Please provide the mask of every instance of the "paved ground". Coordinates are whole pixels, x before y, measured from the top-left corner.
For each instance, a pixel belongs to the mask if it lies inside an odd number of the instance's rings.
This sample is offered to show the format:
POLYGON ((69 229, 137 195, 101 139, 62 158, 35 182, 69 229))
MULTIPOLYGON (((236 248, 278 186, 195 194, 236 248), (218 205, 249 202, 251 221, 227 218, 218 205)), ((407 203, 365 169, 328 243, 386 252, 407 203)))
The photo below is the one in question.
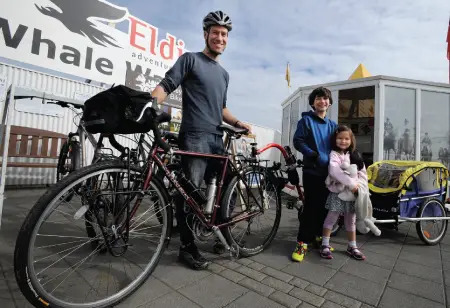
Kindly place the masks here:
MULTIPOLYGON (((296 212, 284 208, 280 228, 274 241, 268 250, 252 258, 232 261, 225 256, 218 256, 210 253, 211 243, 201 245, 207 255, 214 262, 208 271, 192 271, 177 263, 178 238, 173 239, 165 255, 153 274, 139 290, 117 307, 206 307, 210 308, 221 307, 327 307, 450 307, 450 236, 446 237, 439 246, 426 246, 418 239, 414 224, 402 224, 399 231, 383 230, 382 237, 366 236, 358 236, 358 241, 368 259, 363 262, 350 259, 344 254, 346 243, 343 232, 332 240, 336 250, 332 261, 319 258, 317 251, 310 252, 305 261, 300 264, 291 262, 289 258, 293 248, 297 227, 296 212)), ((15 282, 12 259, 17 232, 29 208, 43 191, 37 190, 24 190, 20 191, 8 191, 3 214, 2 226, 0 232, 0 307, 31 307, 21 294, 15 282)))

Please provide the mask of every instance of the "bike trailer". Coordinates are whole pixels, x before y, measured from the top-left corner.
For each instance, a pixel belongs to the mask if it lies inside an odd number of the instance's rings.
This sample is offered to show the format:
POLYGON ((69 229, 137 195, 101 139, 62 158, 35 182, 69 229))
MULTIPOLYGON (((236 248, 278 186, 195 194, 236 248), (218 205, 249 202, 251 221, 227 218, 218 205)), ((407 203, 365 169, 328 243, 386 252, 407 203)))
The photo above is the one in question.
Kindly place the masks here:
POLYGON ((424 201, 424 198, 417 198, 423 196, 436 198, 443 202, 445 201, 447 185, 448 171, 444 165, 438 162, 404 161, 395 161, 387 160, 374 163, 367 170, 369 181, 369 187, 371 194, 371 199, 374 210, 374 218, 377 215, 385 217, 394 214, 398 214, 403 217, 415 217, 416 215, 418 206, 424 201))
POLYGON ((151 93, 134 90, 122 85, 120 85, 106 90, 97 94, 86 101, 83 113, 83 118, 87 131, 91 133, 133 134, 134 133, 144 133, 150 130, 150 123, 146 123, 140 124, 135 121, 145 104, 152 100, 151 93))
POLYGON ((445 235, 448 220, 444 206, 446 198, 447 188, 447 184, 449 173, 447 168, 442 164, 438 162, 408 161, 400 161, 387 160, 374 163, 368 167, 367 171, 369 182, 369 187, 373 209, 373 216, 376 220, 375 223, 388 223, 392 224, 396 227, 400 222, 408 221, 417 223, 418 232, 420 237, 425 237, 425 241, 428 245, 427 238, 431 238, 430 232, 424 230, 424 225, 433 221, 442 223, 442 228, 438 228, 441 235, 445 235))

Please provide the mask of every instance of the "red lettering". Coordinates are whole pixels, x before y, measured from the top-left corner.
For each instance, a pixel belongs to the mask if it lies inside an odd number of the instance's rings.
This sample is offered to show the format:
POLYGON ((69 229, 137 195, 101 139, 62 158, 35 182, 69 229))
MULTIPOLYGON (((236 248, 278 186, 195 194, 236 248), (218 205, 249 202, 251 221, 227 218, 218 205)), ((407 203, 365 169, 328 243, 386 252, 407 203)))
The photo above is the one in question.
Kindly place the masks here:
POLYGON ((130 45, 135 47, 141 50, 145 51, 145 48, 141 46, 137 45, 136 40, 136 36, 144 37, 145 39, 145 35, 139 32, 137 32, 137 25, 138 25, 146 27, 146 24, 143 23, 131 16, 129 17, 130 21, 130 45))
POLYGON ((157 55, 155 50, 157 46, 158 30, 158 28, 154 27, 150 25, 149 24, 150 32, 150 36, 151 34, 150 41, 150 51, 153 55, 157 55))
POLYGON ((178 40, 177 45, 178 45, 177 50, 178 48, 178 57, 180 57, 184 52, 184 41, 180 40, 178 40))
POLYGON ((175 44, 175 37, 167 33, 166 35, 167 39, 168 40, 165 39, 161 40, 160 45, 160 54, 162 58, 166 60, 173 59, 174 50, 175 44), (167 50, 169 54, 167 56, 167 50))
POLYGON ((166 32, 166 38, 158 42, 158 28, 144 22, 132 16, 129 16, 130 25, 129 28, 129 39, 130 45, 143 51, 147 51, 154 56, 160 57, 165 60, 172 60, 181 56, 185 51, 185 44, 183 40, 177 40, 176 37, 166 32), (141 44, 145 44, 144 47, 138 44, 137 40, 139 40, 141 44))

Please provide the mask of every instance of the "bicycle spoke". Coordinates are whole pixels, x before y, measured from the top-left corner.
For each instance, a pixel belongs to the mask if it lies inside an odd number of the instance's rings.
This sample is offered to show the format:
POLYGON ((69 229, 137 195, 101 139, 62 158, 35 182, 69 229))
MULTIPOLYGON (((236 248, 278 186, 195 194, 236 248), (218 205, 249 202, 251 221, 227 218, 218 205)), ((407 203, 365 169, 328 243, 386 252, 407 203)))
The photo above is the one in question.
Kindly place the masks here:
MULTIPOLYGON (((98 248, 95 250, 86 257, 80 261, 76 263, 75 262, 76 267, 58 284, 50 293, 52 293, 68 278, 77 268, 83 264, 85 260, 86 260, 94 254, 98 252, 99 248, 98 248)), ((70 267, 64 271, 51 279, 52 280, 53 280, 61 275, 70 269, 70 267)), ((48 283, 48 282, 44 284, 43 285, 43 286, 48 283)))
MULTIPOLYGON (((58 255, 67 251, 71 250, 74 247, 70 247, 70 248, 65 249, 57 252, 53 254, 40 259, 34 261, 34 263, 37 263, 43 260, 47 259, 56 255, 58 255)), ((75 250, 86 244, 91 242, 97 239, 99 237, 91 239, 90 240, 84 243, 77 246, 76 246, 75 250)), ((62 258, 57 261, 56 262, 55 264, 61 260, 62 258)))

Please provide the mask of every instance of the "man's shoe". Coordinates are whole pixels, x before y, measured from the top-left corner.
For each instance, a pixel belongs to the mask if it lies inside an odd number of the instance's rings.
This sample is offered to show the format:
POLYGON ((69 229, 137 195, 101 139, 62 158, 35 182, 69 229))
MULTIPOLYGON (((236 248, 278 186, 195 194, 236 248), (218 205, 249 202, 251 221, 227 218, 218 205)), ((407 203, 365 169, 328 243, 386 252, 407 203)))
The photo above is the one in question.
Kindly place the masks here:
POLYGON ((207 269, 208 265, 209 265, 209 261, 201 255, 198 249, 194 243, 192 243, 187 245, 180 247, 179 254, 178 259, 179 257, 179 261, 187 265, 193 269, 196 270, 200 270, 207 269))
POLYGON ((291 257, 293 261, 299 262, 303 261, 305 255, 306 255, 308 245, 302 242, 298 242, 294 251, 291 257))

